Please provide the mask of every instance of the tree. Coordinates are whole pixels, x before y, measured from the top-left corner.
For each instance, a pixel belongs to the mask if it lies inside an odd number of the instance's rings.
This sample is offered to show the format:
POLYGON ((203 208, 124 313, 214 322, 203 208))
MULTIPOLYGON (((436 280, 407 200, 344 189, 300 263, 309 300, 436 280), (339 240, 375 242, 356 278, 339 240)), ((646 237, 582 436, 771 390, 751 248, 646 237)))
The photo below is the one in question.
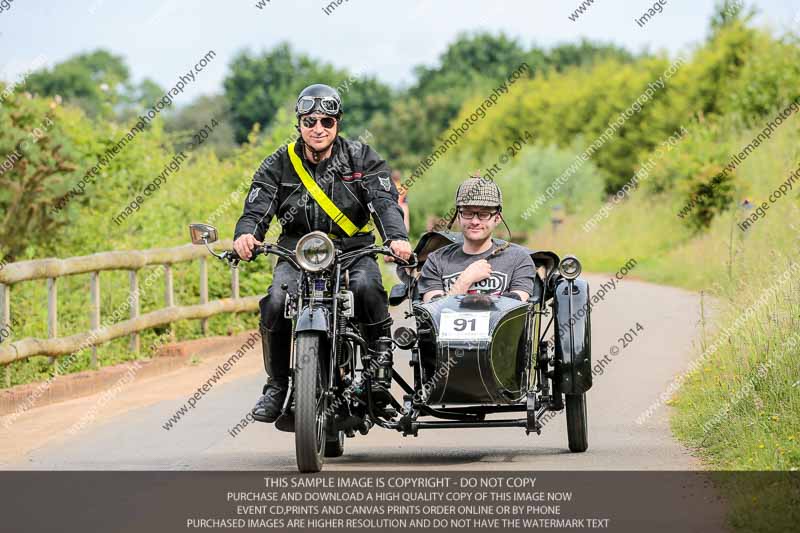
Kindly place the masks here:
POLYGON ((223 95, 214 95, 212 96, 201 96, 185 107, 166 116, 165 123, 165 131, 171 134, 177 152, 185 148, 192 140, 192 136, 205 126, 211 124, 212 119, 218 122, 203 145, 210 147, 220 158, 232 154, 236 146, 234 138, 233 127, 229 118, 230 111, 228 103, 223 95))
POLYGON ((368 128, 373 116, 384 116, 390 113, 395 96, 391 88, 381 82, 376 77, 359 74, 354 74, 335 85, 343 100, 343 112, 344 116, 342 125, 344 134, 357 137, 363 134, 364 130, 368 128))
POLYGON ((746 26, 756 14, 756 9, 752 6, 747 7, 743 0, 718 0, 715 5, 713 14, 710 21, 710 25, 712 37, 719 33, 722 29, 736 23, 741 23, 746 26))
POLYGON ((55 102, 14 94, 0 106, 0 153, 4 159, 0 163, 0 253, 6 256, 7 260, 13 260, 21 255, 27 247, 39 242, 51 239, 63 217, 60 213, 55 213, 50 209, 63 190, 63 182, 70 180, 78 167, 71 140, 64 134, 62 122, 52 109, 57 107, 55 102))
POLYGON ((42 69, 31 74, 27 80, 28 91, 45 96, 53 96, 57 95, 80 106, 91 116, 112 116, 115 104, 125 102, 124 94, 129 78, 129 71, 123 59, 105 50, 97 50, 92 52, 78 55, 56 65, 51 69, 42 69))
POLYGON ((237 142, 244 142, 256 122, 266 129, 272 125, 278 110, 282 108, 293 110, 296 96, 305 87, 314 83, 324 83, 337 88, 342 95, 346 119, 343 125, 353 132, 363 129, 374 114, 388 111, 392 98, 391 89, 374 77, 355 75, 293 51, 288 43, 282 43, 271 50, 258 55, 242 52, 236 56, 230 66, 230 72, 224 81, 225 95, 230 105, 232 122, 237 142))
POLYGON ((388 162, 391 166, 408 171, 413 170, 424 156, 429 155, 437 138, 458 111, 460 103, 455 102, 447 93, 417 97, 405 96, 396 99, 392 105, 389 113, 383 113, 375 116, 369 126, 372 137, 371 143, 388 162))
POLYGON ((630 63, 636 58, 625 49, 612 44, 596 43, 583 38, 578 44, 569 43, 556 46, 550 49, 545 56, 546 66, 557 71, 562 71, 570 67, 581 67, 591 65, 607 59, 614 59, 622 63, 630 63))
POLYGON ((539 73, 549 70, 561 71, 571 66, 583 66, 611 58, 628 63, 635 58, 621 47, 584 40, 577 44, 560 45, 550 50, 535 47, 525 50, 517 41, 502 34, 496 35, 484 33, 462 34, 443 52, 435 66, 417 66, 414 70, 418 81, 404 94, 398 95, 392 107, 391 117, 377 116, 370 127, 374 134, 375 144, 390 163, 406 170, 411 170, 431 152, 442 133, 446 131, 466 101, 478 95, 488 95, 524 63, 528 66, 524 76, 534 77, 539 73))
POLYGON ((459 94, 472 93, 471 86, 478 85, 486 85, 486 81, 496 82, 504 79, 521 64, 529 59, 528 54, 518 42, 502 34, 497 36, 485 32, 473 34, 460 34, 439 58, 439 65, 433 67, 419 66, 414 69, 418 81, 409 91, 411 95, 419 97, 437 93, 459 94))

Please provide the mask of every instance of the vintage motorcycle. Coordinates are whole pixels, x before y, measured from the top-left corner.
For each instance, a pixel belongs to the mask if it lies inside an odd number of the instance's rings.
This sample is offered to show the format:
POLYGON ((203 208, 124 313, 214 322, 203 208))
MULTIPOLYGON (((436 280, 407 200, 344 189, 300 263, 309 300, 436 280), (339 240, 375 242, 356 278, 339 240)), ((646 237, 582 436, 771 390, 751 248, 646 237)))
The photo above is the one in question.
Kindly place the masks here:
MULTIPOLYGON (((411 262, 405 264, 386 247, 374 245, 351 251, 339 251, 326 233, 312 232, 299 239, 294 252, 270 243, 257 247, 254 254, 273 254, 291 263, 302 273, 296 292, 287 294, 284 315, 292 320, 291 379, 286 401, 276 427, 295 432, 296 461, 300 472, 319 472, 326 457, 342 456, 345 438, 368 433, 375 425, 413 436, 421 429, 481 427, 520 427, 540 435, 547 412, 566 409, 568 442, 571 452, 584 452, 588 447, 586 392, 592 386, 588 282, 579 278, 582 266, 574 256, 561 259, 553 252, 530 252, 538 272, 533 296, 526 302, 504 297, 473 294, 446 297, 423 304, 416 286, 417 275, 429 254, 442 246, 461 240, 461 235, 448 232, 429 232, 420 239, 411 262), (417 328, 397 327, 392 338, 379 338, 376 350, 370 350, 354 313, 353 295, 348 289, 348 268, 363 256, 380 254, 395 257, 404 281, 392 289, 389 299, 393 307, 408 301, 407 318, 414 317, 417 328), (410 384, 394 369, 394 354, 397 349, 410 350, 414 384, 410 384), (525 413, 524 418, 486 418, 494 413, 525 413), (391 392, 392 381, 405 392, 400 403, 391 392), (548 338, 549 327, 555 323, 553 339, 548 338)), ((203 224, 191 224, 192 243, 205 245, 214 256, 236 267, 241 259, 232 251, 216 253, 208 246, 217 240, 216 228, 203 224)))

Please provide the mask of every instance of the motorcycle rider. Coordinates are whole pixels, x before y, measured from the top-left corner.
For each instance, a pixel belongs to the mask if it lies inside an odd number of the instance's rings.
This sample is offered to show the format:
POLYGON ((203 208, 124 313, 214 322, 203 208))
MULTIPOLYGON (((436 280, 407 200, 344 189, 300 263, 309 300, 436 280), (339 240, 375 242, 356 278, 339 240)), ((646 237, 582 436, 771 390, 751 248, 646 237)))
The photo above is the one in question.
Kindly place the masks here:
MULTIPOLYGON (((312 231, 319 230, 329 235, 338 249, 348 251, 374 244, 370 214, 383 240, 399 258, 407 260, 412 253, 398 200, 398 192, 391 179, 391 172, 385 161, 368 145, 339 136, 339 129, 342 118, 342 104, 339 92, 327 85, 314 83, 299 93, 295 108, 300 138, 266 158, 255 173, 242 215, 235 228, 234 249, 243 260, 250 260, 254 246, 261 244, 273 216, 278 217, 282 229, 277 244, 293 251, 299 238, 312 231)), ((274 269, 272 283, 260 304, 260 325, 265 370, 269 378, 252 412, 253 418, 263 422, 273 422, 279 417, 288 389, 291 322, 283 316, 286 293, 296 291, 300 273, 287 261, 279 260, 274 269)), ((349 288, 354 294, 356 316, 366 326, 367 340, 371 348, 379 337, 390 336, 391 319, 388 312, 388 300, 377 263, 373 257, 367 256, 356 262, 349 270, 349 288)))
POLYGON ((521 246, 493 239, 492 233, 502 220, 502 193, 494 180, 478 177, 471 177, 459 186, 456 196, 456 212, 450 226, 458 216, 464 239, 463 243, 454 243, 443 247, 430 254, 424 264, 419 279, 419 291, 425 303, 440 296, 472 293, 480 293, 504 296, 526 301, 534 292, 535 267, 528 251, 521 246))

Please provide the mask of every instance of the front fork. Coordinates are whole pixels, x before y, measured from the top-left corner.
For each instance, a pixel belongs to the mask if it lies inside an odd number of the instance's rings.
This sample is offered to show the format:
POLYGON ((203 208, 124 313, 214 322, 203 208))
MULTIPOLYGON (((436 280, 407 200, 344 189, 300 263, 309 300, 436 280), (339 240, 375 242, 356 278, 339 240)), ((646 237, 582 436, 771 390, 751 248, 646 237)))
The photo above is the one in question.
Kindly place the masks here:
POLYGON ((538 340, 535 362, 536 387, 529 387, 529 391, 534 390, 540 395, 541 404, 547 405, 548 410, 557 411, 563 409, 563 395, 558 382, 555 378, 557 362, 555 358, 555 346, 543 338, 551 324, 555 323, 554 316, 549 322, 544 332, 540 333, 541 318, 544 314, 544 303, 534 312, 537 313, 536 326, 531 337, 538 340))

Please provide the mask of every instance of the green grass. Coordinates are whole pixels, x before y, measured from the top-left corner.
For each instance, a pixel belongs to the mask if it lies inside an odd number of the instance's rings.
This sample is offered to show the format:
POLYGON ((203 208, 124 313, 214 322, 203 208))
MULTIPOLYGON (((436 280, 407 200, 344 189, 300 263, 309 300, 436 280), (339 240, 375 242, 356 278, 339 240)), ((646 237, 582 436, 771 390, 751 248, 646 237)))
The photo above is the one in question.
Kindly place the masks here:
MULTIPOLYGON (((669 402, 673 432, 710 470, 724 471, 713 477, 730 504, 729 522, 740 531, 791 531, 800 523, 800 485, 797 474, 787 474, 800 468, 800 202, 796 186, 793 194, 771 205, 767 215, 744 234, 735 224, 749 213, 734 205, 701 233, 690 232, 675 215, 680 202, 668 195, 648 196, 646 191, 636 191, 632 199, 621 204, 589 234, 580 227, 594 212, 572 213, 555 235, 547 228, 532 234, 531 247, 554 249, 558 254, 575 253, 589 272, 615 272, 630 256, 640 261, 632 275, 647 280, 708 293, 704 341, 696 348, 696 358, 718 339, 716 332, 732 331, 669 402), (740 328, 734 328, 737 318, 772 288, 776 289, 740 328), (796 268, 782 285, 777 280, 795 264, 796 268), (756 475, 760 471, 782 472, 786 475, 756 475)), ((740 180, 735 199, 747 198, 760 205, 800 161, 798 129, 789 126, 750 157, 738 170, 740 180)), ((732 135, 731 146, 735 146, 752 133, 732 135)))

